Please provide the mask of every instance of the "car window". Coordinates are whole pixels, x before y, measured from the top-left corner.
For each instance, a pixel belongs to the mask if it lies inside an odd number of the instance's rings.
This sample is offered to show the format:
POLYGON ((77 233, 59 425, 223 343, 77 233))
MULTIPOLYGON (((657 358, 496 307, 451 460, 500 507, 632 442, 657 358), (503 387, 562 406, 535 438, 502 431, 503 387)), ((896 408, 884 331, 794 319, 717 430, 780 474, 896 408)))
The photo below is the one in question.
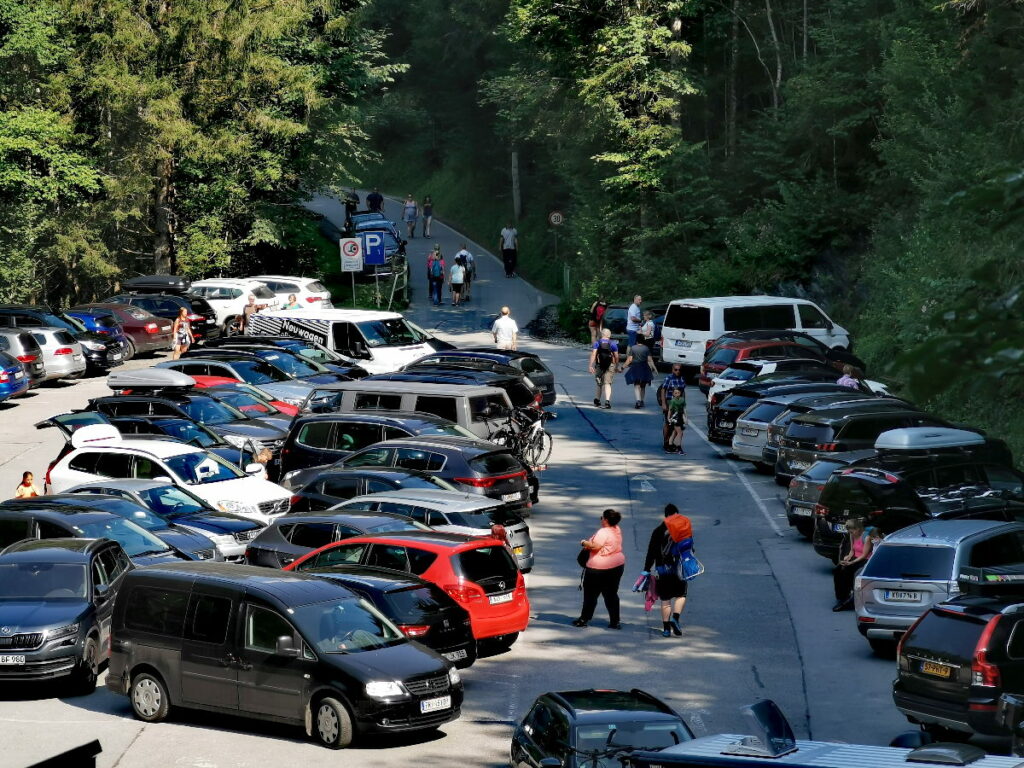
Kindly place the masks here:
POLYGON ((130 590, 124 609, 125 623, 128 628, 144 632, 176 637, 181 635, 185 620, 189 597, 188 592, 152 587, 137 586, 130 590))
MULTIPOLYGON (((226 377, 233 378, 238 378, 247 383, 258 386, 264 384, 287 381, 291 380, 287 374, 261 360, 232 361, 231 366, 237 375, 229 373, 226 377)), ((211 373, 215 366, 211 365, 211 373)))
POLYGON ((506 589, 513 589, 516 585, 518 569, 507 548, 503 546, 473 547, 452 557, 452 563, 454 570, 467 580, 478 583, 485 580, 500 579, 506 581, 506 589))
POLYGON ((127 478, 132 476, 132 461, 133 457, 129 454, 115 453, 101 453, 96 466, 96 474, 112 478, 127 478))
POLYGON ((477 422, 499 418, 508 408, 504 398, 500 395, 496 394, 491 395, 471 397, 469 401, 472 421, 477 422))
POLYGON ((901 426, 901 419, 897 418, 870 418, 854 419, 841 428, 836 436, 836 440, 875 440, 883 432, 901 426))
POLYGON ((980 468, 976 465, 970 465, 939 466, 935 467, 932 481, 935 488, 947 488, 969 484, 976 484, 984 482, 980 468))
POLYGON ((554 711, 544 706, 544 714, 539 713, 532 735, 536 743, 543 751, 546 756, 554 757, 563 762, 568 754, 568 724, 564 715, 560 712, 554 711))
POLYGON ((411 436, 411 433, 403 429, 389 426, 384 426, 383 431, 383 441, 403 438, 411 436))
POLYGON ((193 593, 189 616, 189 621, 185 631, 185 637, 190 640, 213 644, 223 644, 227 635, 227 631, 231 615, 232 603, 229 598, 212 596, 193 593))
POLYGON ((469 465, 475 472, 488 475, 509 474, 523 471, 523 467, 513 454, 499 451, 483 454, 470 460, 469 465))
POLYGON ((404 503, 388 502, 381 502, 379 509, 383 512, 387 512, 404 516, 425 524, 427 524, 427 518, 429 510, 404 503))
POLYGON ((69 469, 80 472, 91 474, 96 474, 96 466, 101 454, 86 451, 71 457, 68 464, 69 469))
POLYGON ((371 423, 349 422, 340 422, 336 424, 331 446, 334 450, 343 451, 357 451, 381 441, 382 435, 381 425, 371 423))
POLYGON ((374 511, 377 507, 377 502, 366 500, 350 503, 345 506, 345 510, 374 511))
POLYGON ((307 560, 299 566, 299 570, 349 564, 358 564, 367 548, 368 544, 362 543, 342 544, 331 548, 307 560))
POLYGON ((205 363, 177 363, 172 367, 186 374, 192 376, 203 375, 201 376, 209 375, 209 366, 205 363))
POLYGON ((380 448, 369 448, 359 453, 348 457, 343 460, 343 465, 348 467, 371 466, 391 466, 395 451, 394 449, 382 447, 380 448))
POLYGON ((984 470, 988 485, 994 489, 1004 491, 1013 496, 1020 497, 1024 497, 1024 478, 1018 473, 1010 468, 993 465, 985 465, 984 470))
POLYGON ((975 648, 985 626, 985 621, 949 612, 932 610, 904 637, 903 647, 926 649, 929 653, 948 658, 969 660, 973 657, 975 648))
POLYGON ((402 317, 362 322, 356 324, 370 348, 384 346, 399 346, 419 343, 419 338, 406 323, 402 317))
POLYGON ((276 650, 276 642, 278 637, 285 636, 294 637, 295 633, 293 628, 284 618, 274 611, 255 606, 248 606, 247 611, 245 630, 245 649, 274 654, 276 650))
MULTIPOLYGON (((395 490, 395 486, 385 481, 374 479, 367 480, 366 494, 372 494, 395 490)), ((418 484, 414 483, 409 486, 404 487, 423 487, 424 484, 418 484)), ((403 483, 399 485, 405 485, 403 483)))
POLYGON ((994 536, 985 540, 975 543, 971 549, 969 560, 969 565, 975 567, 992 567, 1024 562, 1024 532, 1011 532, 994 536))
POLYGON ((524 357, 517 360, 520 369, 526 374, 536 373, 543 373, 547 372, 544 366, 538 361, 532 358, 524 357))
POLYGON ((325 479, 321 482, 320 492, 326 495, 341 499, 351 499, 358 494, 359 482, 358 478, 333 476, 325 479))
POLYGON ((334 541, 335 525, 331 523, 323 522, 319 523, 304 523, 293 525, 288 537, 289 541, 296 546, 305 547, 311 549, 317 549, 334 541))
POLYGON ((402 468, 428 472, 441 471, 445 464, 447 458, 442 454, 411 448, 398 448, 395 452, 395 466, 402 468))
POLYGON ((1024 622, 1018 620, 1013 627, 1007 645, 1007 654, 1009 658, 1016 660, 1024 658, 1024 622))
POLYGON ((212 483, 244 477, 243 472, 214 454, 210 454, 203 452, 196 452, 165 458, 168 467, 187 485, 196 485, 212 483))
POLYGON ((154 479, 158 477, 166 477, 168 474, 168 470, 155 460, 141 456, 135 456, 133 470, 129 476, 141 479, 154 479))
POLYGON ((827 328, 827 320, 817 308, 811 305, 802 304, 797 305, 801 323, 804 328, 819 329, 827 328))
POLYGON ((951 577, 955 551, 953 547, 937 546, 919 546, 883 543, 875 549, 863 571, 863 577, 892 579, 937 580, 947 580, 951 577))
POLYGON ((458 411, 455 397, 435 396, 426 396, 420 395, 416 401, 415 410, 419 412, 428 413, 439 416, 453 422, 458 421, 458 411))
POLYGON ((405 547, 392 545, 377 544, 371 547, 366 563, 371 566, 395 569, 408 572, 410 568, 409 558, 405 547))
POLYGON ((355 400, 355 410, 401 410, 401 395, 397 395, 370 393, 357 393, 355 400))
POLYGON ((0 550, 16 542, 29 538, 29 519, 25 517, 10 519, 0 519, 0 550))
POLYGON ((116 581, 129 567, 129 562, 126 556, 121 552, 114 548, 109 548, 99 553, 98 558, 102 563, 105 571, 110 582, 116 581))
POLYGON ((37 520, 36 522, 38 537, 42 539, 57 538, 63 538, 72 535, 70 531, 64 527, 45 520, 37 520))
POLYGON ((298 444, 317 449, 327 449, 331 444, 331 436, 335 426, 332 422, 310 422, 303 425, 299 430, 296 440, 298 444))

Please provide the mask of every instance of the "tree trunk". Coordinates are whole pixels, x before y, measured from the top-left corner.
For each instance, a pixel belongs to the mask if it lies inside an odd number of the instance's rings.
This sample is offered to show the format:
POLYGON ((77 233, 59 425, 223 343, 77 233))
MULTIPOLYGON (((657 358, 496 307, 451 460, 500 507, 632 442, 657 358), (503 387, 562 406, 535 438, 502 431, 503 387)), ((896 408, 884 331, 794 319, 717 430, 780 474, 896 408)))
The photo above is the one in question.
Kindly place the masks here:
POLYGON ((518 223, 521 217, 522 211, 518 152, 517 148, 513 147, 511 153, 511 174, 513 205, 513 211, 515 222, 518 223))
POLYGON ((802 22, 802 57, 804 61, 806 61, 808 49, 808 0, 803 0, 802 11, 803 11, 802 22))
POLYGON ((174 267, 173 219, 171 207, 173 193, 171 175, 173 163, 171 158, 165 158, 157 161, 155 173, 154 208, 153 214, 154 218, 154 273, 159 274, 170 274, 174 267))
POLYGON ((726 156, 730 157, 735 154, 737 141, 736 132, 736 125, 738 105, 737 85, 738 71, 739 45, 739 26, 740 20, 738 10, 740 0, 733 0, 732 7, 732 20, 729 43, 729 55, 727 84, 726 121, 726 156))
POLYGON ((782 60, 779 40, 773 16, 770 0, 765 0, 766 14, 766 18, 770 32, 774 50, 776 62, 776 70, 774 79, 772 83, 772 103, 774 108, 778 108, 779 104, 779 91, 781 86, 782 74, 782 60))

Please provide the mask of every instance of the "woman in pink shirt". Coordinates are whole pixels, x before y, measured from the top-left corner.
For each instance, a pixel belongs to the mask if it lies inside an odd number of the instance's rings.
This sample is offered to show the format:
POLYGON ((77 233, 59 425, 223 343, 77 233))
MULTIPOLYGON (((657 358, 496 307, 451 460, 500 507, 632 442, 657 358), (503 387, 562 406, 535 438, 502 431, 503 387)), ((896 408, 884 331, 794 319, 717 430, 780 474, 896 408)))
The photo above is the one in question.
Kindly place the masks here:
POLYGON ((613 509, 606 509, 601 516, 601 528, 589 539, 581 540, 581 546, 590 553, 585 567, 582 584, 583 592, 583 603, 580 616, 572 622, 573 626, 585 627, 593 617, 599 595, 603 598, 609 617, 609 628, 621 629, 619 599, 617 593, 620 581, 624 571, 625 559, 622 547, 622 535, 619 525, 622 515, 613 509))

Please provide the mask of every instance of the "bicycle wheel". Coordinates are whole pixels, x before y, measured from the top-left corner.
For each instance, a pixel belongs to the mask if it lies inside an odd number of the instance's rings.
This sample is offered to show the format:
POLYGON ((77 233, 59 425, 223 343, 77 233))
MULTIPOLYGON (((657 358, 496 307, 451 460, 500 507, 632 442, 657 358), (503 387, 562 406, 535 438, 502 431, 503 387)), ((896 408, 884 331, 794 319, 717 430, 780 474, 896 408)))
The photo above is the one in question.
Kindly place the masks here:
POLYGON ((552 439, 550 435, 544 431, 538 431, 533 435, 528 443, 524 447, 524 456, 530 466, 535 467, 544 465, 550 457, 552 449, 552 439))

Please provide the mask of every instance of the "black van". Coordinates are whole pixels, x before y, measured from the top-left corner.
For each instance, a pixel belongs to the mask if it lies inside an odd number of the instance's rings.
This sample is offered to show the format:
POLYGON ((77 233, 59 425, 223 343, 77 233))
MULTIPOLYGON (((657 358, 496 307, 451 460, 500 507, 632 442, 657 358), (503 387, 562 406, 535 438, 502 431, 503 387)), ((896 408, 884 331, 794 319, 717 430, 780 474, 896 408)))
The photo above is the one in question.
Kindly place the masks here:
POLYGON ((349 745, 355 735, 432 729, 459 717, 464 690, 457 670, 435 652, 410 640, 370 604, 339 584, 315 577, 246 566, 206 562, 152 567, 127 573, 114 607, 111 650, 106 686, 114 692, 129 696, 135 716, 148 723, 165 719, 171 705, 301 725, 327 747, 338 749, 349 745))

